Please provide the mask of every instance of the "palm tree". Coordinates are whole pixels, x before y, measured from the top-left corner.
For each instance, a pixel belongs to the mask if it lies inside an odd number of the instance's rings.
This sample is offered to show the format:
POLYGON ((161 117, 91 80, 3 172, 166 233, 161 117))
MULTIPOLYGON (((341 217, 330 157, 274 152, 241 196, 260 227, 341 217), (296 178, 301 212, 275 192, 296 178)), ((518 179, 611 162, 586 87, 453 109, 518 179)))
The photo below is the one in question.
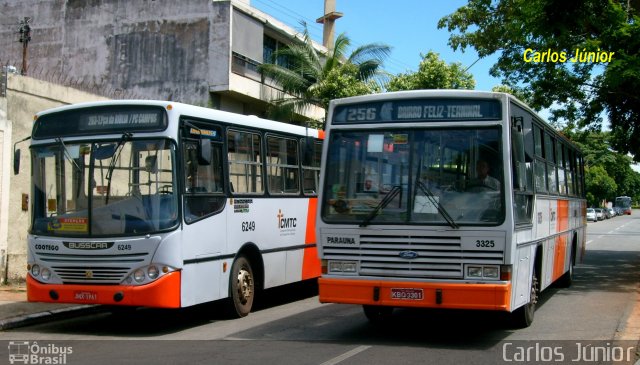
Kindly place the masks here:
POLYGON ((346 52, 350 44, 350 39, 343 32, 336 39, 333 47, 325 56, 314 47, 305 24, 301 43, 295 43, 287 47, 274 52, 272 63, 265 63, 259 67, 261 72, 275 81, 287 95, 283 95, 272 101, 271 117, 277 119, 291 119, 294 113, 301 114, 306 107, 313 105, 328 109, 329 100, 336 98, 357 95, 368 94, 381 89, 380 83, 384 74, 381 69, 383 61, 391 51, 389 46, 377 43, 369 44, 356 48, 349 56, 345 57, 346 52), (287 60, 286 66, 278 65, 274 61, 281 57, 287 60))

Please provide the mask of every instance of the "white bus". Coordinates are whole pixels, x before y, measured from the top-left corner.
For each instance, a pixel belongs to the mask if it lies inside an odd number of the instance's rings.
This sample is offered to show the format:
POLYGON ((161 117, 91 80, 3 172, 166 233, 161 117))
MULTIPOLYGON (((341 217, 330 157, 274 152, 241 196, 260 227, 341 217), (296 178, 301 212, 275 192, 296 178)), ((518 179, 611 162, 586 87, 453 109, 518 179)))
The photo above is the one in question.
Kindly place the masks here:
POLYGON ((490 310, 511 312, 515 325, 527 326, 532 322, 539 292, 555 282, 565 285, 571 284, 574 264, 583 258, 586 235, 583 160, 579 150, 526 106, 511 96, 501 93, 447 90, 423 90, 380 94, 334 100, 330 105, 322 163, 317 228, 319 250, 323 273, 319 281, 320 302, 361 304, 370 320, 388 320, 394 307, 418 307, 490 310))
POLYGON ((28 267, 27 288, 29 301, 179 308, 229 297, 238 316, 248 315, 257 290, 317 277, 321 274, 314 233, 322 132, 303 127, 172 102, 152 101, 108 101, 65 106, 37 113, 31 137, 32 186, 31 201, 32 219, 28 237, 28 267))

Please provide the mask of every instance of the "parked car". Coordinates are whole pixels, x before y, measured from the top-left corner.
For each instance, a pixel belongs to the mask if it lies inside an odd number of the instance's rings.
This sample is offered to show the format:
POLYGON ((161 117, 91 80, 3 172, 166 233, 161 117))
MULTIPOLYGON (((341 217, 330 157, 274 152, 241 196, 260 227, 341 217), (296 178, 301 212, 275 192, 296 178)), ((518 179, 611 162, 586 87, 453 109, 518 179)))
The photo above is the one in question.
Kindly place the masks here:
POLYGON ((591 208, 587 208, 586 215, 587 221, 590 221, 597 222, 597 218, 596 214, 595 209, 591 208))
POLYGON ((605 218, 604 210, 601 208, 594 208, 596 215, 598 221, 604 220, 605 218))
POLYGON ((616 211, 612 208, 608 208, 606 209, 609 213, 609 216, 612 217, 618 216, 617 215, 616 211))

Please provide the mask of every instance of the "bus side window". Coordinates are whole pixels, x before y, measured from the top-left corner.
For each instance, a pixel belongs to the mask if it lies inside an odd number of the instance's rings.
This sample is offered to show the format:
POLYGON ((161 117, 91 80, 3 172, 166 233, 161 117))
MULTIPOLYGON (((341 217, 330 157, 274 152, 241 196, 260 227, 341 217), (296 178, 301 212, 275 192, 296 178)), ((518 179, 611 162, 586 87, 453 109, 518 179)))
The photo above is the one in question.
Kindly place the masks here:
POLYGON ((185 221, 189 223, 201 218, 220 211, 223 208, 226 198, 223 194, 222 161, 222 146, 218 143, 212 143, 210 164, 207 164, 198 158, 198 144, 190 141, 185 143, 184 153, 185 179, 185 192, 184 209, 185 221))

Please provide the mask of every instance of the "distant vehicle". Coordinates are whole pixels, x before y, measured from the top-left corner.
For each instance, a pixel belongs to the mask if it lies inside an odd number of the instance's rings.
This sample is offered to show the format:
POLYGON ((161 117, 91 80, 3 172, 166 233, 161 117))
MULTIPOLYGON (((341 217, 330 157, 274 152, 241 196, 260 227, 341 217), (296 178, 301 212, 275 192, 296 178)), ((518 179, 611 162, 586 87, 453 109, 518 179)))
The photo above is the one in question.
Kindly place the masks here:
POLYGON ((606 210, 609 214, 610 217, 614 217, 618 214, 617 213, 613 208, 607 208, 606 210))
POLYGON ((631 197, 625 196, 619 196, 621 197, 616 197, 615 202, 615 207, 621 208, 623 214, 627 215, 631 215, 631 197))
POLYGON ((586 215, 587 221, 592 221, 597 222, 598 219, 597 218, 595 210, 592 208, 587 208, 586 215))
POLYGON ((605 214, 603 209, 601 208, 596 208, 594 209, 596 213, 597 220, 604 220, 605 218, 605 214))

